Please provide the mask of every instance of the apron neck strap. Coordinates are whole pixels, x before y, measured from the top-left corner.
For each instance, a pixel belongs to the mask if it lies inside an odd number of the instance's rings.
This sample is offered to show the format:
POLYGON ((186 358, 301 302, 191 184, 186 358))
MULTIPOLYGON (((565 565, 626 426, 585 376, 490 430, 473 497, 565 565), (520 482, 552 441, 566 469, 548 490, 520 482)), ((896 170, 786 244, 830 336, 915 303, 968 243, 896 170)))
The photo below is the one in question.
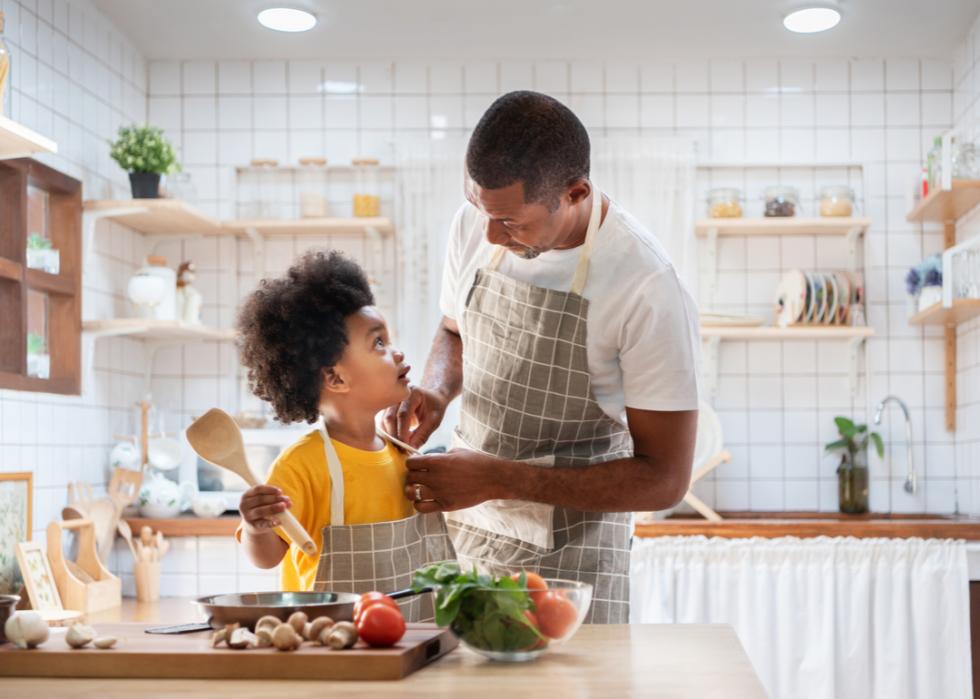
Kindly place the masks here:
MULTIPOLYGON (((581 295, 587 281, 590 259, 596 235, 601 223, 602 203, 602 194, 593 184, 593 197, 589 223, 578 262, 571 285, 570 291, 577 295, 581 295)), ((493 271, 497 269, 504 256, 506 248, 497 245, 487 269, 493 271)))
MULTIPOLYGON (((323 440, 328 473, 331 483, 331 526, 340 526, 345 525, 344 505, 345 501, 345 484, 341 462, 327 430, 324 419, 322 415, 317 423, 317 428, 323 440)), ((382 438, 386 444, 391 440, 379 427, 375 433, 382 438)))

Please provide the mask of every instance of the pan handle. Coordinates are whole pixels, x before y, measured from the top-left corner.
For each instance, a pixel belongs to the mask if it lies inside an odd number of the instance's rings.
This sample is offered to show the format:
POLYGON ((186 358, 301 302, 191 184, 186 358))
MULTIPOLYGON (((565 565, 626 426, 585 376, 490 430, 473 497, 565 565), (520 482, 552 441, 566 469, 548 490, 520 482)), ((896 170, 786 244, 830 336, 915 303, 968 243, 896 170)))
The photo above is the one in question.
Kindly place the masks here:
POLYGON ((411 597, 428 592, 432 591, 432 588, 427 587, 417 591, 410 588, 397 591, 388 594, 387 596, 393 599, 397 600, 411 597))

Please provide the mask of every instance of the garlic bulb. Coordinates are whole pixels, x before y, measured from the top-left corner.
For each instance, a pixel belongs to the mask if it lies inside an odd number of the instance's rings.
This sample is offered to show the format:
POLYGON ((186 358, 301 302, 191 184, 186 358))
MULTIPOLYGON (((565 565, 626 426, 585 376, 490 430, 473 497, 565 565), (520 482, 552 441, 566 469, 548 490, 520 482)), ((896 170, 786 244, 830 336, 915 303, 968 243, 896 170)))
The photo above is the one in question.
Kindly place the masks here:
POLYGON ((49 638, 49 629, 47 624, 37 612, 31 611, 21 611, 15 613, 7 619, 4 628, 4 633, 7 639, 22 649, 33 648, 42 644, 49 638))

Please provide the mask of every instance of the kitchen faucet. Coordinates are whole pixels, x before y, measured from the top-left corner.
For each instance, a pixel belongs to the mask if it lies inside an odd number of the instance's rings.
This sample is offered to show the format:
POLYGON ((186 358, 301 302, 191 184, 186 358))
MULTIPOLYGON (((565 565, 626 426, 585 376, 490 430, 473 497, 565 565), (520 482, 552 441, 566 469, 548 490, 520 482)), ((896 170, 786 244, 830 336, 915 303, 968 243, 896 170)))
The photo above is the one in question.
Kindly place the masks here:
POLYGON ((901 399, 894 395, 890 395, 885 398, 877 405, 873 421, 875 425, 880 425, 883 413, 886 406, 889 402, 897 403, 903 412, 906 426, 907 454, 907 474, 904 486, 905 491, 911 494, 915 493, 917 489, 917 478, 913 462, 912 433, 912 429, 909 409, 905 402, 901 399))

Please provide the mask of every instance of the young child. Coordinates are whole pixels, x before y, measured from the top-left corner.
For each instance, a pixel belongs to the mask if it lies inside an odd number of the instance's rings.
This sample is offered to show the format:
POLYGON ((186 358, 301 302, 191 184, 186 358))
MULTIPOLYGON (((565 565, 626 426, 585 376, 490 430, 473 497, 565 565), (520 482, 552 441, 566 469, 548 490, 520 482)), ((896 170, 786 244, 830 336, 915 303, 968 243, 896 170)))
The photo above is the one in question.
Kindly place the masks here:
MULTIPOLYGON (((311 424, 322 418, 342 468, 345 525, 356 525, 401 520, 414 514, 413 504, 405 495, 405 455, 376 434, 375 417, 380 411, 403 400, 409 395, 408 367, 401 352, 391 345, 385 320, 375 307, 368 281, 359 266, 338 252, 309 252, 292 267, 284 277, 263 282, 244 304, 238 323, 241 340, 241 358, 254 393, 271 404, 279 420, 285 423, 303 420, 311 424)), ((288 507, 323 553, 323 528, 331 525, 331 480, 322 431, 315 429, 285 450, 274 463, 266 484, 248 489, 240 499, 242 522, 237 535, 254 565, 269 569, 281 563, 281 586, 284 591, 312 590, 317 577, 318 557, 306 555, 278 529, 280 514, 288 507)))

